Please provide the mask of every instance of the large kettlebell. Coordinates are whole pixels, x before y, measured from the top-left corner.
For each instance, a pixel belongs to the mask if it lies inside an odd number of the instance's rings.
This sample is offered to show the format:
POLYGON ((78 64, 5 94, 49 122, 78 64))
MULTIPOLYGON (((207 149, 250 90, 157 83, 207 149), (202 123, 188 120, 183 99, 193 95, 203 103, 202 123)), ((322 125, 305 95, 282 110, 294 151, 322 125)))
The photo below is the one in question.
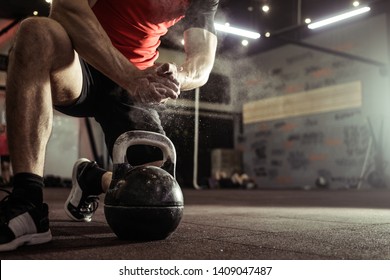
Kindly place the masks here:
POLYGON ((113 148, 113 178, 104 200, 104 211, 106 219, 113 232, 121 239, 132 240, 157 240, 166 238, 175 231, 179 224, 183 215, 184 205, 183 195, 180 187, 175 178, 176 151, 174 146, 170 139, 163 135, 158 133, 143 131, 129 131, 119 136, 116 141, 113 148), (126 156, 127 148, 133 145, 147 145, 154 146, 161 149, 163 153, 163 163, 161 167, 151 166, 131 166, 126 156))

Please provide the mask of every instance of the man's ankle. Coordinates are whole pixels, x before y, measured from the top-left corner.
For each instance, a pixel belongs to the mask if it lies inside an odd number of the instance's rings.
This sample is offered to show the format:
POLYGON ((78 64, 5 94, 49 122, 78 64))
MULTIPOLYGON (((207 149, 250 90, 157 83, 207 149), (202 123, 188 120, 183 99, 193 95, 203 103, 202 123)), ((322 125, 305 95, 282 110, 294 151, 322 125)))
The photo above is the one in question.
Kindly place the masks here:
POLYGON ((15 198, 19 198, 21 200, 28 201, 36 205, 41 205, 43 202, 43 194, 44 180, 41 176, 31 173, 16 173, 13 178, 13 190, 12 194, 15 198))
MULTIPOLYGON (((83 173, 79 179, 79 183, 87 188, 85 190, 88 194, 93 195, 99 195, 103 193, 102 186, 102 178, 103 176, 107 171, 101 168, 95 163, 93 163, 93 165, 87 166, 83 172, 83 173)), ((92 163, 83 163, 86 164, 90 164, 92 163)))

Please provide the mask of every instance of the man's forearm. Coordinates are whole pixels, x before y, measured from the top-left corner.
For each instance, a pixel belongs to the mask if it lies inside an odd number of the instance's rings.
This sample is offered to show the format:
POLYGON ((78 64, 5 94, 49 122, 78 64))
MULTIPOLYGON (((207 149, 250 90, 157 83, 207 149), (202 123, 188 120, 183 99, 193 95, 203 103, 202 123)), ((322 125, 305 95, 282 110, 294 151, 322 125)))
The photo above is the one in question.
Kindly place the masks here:
POLYGON ((59 22, 66 30, 72 42, 74 47, 78 54, 90 64, 109 77, 120 85, 126 87, 128 83, 129 72, 136 72, 137 68, 122 55, 112 44, 108 36, 98 21, 90 7, 87 0, 58 0, 53 2, 50 17, 59 22))
POLYGON ((178 70, 178 79, 181 84, 181 91, 190 90, 204 85, 208 79, 214 64, 217 43, 217 39, 215 35, 205 30, 197 28, 186 30, 185 37, 186 44, 185 47, 186 59, 185 61, 178 70))
POLYGON ((207 57, 197 57, 187 61, 179 68, 178 75, 178 79, 181 84, 181 90, 184 91, 189 90, 203 86, 208 80, 212 67, 212 65, 207 57))

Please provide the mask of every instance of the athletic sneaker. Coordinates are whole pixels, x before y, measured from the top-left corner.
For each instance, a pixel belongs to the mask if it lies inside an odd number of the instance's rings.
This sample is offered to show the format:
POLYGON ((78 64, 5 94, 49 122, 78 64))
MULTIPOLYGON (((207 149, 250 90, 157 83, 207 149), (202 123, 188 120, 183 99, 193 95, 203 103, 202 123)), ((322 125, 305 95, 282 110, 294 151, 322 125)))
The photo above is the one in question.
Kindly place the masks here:
POLYGON ((20 198, 16 198, 12 193, 1 188, 0 190, 7 192, 8 194, 4 199, 0 201, 0 251, 9 251, 14 250, 20 246, 25 245, 33 245, 46 243, 52 240, 51 232, 49 228, 48 205, 44 203, 40 206, 37 206, 29 202, 21 200, 20 198))
POLYGON ((98 207, 99 203, 99 199, 98 195, 93 195, 89 194, 87 190, 87 186, 81 182, 81 178, 84 172, 90 168, 94 168, 98 166, 96 162, 92 162, 87 159, 81 158, 74 165, 72 175, 72 188, 67 200, 65 203, 64 208, 65 211, 70 218, 76 221, 81 221, 90 222, 94 214, 98 207))

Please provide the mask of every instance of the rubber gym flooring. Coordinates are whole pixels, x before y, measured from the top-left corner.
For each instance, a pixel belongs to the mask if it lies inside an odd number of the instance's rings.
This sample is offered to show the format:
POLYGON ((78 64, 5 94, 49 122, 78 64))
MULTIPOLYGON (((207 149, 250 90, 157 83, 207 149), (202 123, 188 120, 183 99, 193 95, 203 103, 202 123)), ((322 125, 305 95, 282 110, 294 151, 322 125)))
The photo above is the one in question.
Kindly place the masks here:
POLYGON ((118 240, 105 221, 102 203, 93 221, 89 223, 71 222, 63 211, 63 204, 67 197, 69 189, 63 188, 45 188, 45 196, 50 208, 51 229, 53 236, 52 242, 40 245, 22 247, 15 251, 0 253, 1 259, 69 260, 73 259, 92 260, 103 259, 110 260, 133 259, 142 260, 149 259, 206 260, 224 259, 311 260, 365 260, 390 259, 390 189, 363 190, 233 190, 205 190, 183 189, 185 200, 185 207, 183 219, 176 232, 166 240, 149 242, 131 242, 118 240))

